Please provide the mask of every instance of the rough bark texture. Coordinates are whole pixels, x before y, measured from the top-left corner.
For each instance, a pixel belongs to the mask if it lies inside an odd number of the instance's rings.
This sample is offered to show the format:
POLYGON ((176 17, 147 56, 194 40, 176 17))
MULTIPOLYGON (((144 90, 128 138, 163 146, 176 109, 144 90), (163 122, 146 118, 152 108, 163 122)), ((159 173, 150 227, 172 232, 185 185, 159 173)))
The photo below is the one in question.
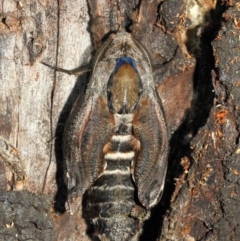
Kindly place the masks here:
MULTIPOLYGON (((218 4, 211 22, 218 32, 213 35, 214 39, 211 43, 213 48, 215 66, 218 73, 217 79, 213 73, 212 81, 215 92, 215 98, 207 119, 203 126, 199 129, 196 135, 190 144, 191 153, 183 158, 181 163, 185 171, 176 181, 175 193, 172 197, 169 211, 164 220, 161 237, 159 240, 230 240, 235 241, 240 240, 240 223, 239 212, 240 196, 239 175, 240 171, 239 152, 239 97, 240 93, 239 84, 239 40, 235 37, 239 35, 239 13, 240 7, 239 2, 235 1, 227 2, 228 9, 223 14, 221 19, 221 26, 216 26, 220 23, 217 15, 223 11, 218 4)), ((204 118, 200 114, 199 118, 204 118)))
POLYGON ((0 240, 90 240, 87 234, 85 223, 81 216, 81 196, 71 201, 71 210, 65 210, 67 191, 63 181, 63 169, 61 144, 63 129, 68 115, 78 94, 85 94, 87 74, 77 78, 63 73, 57 72, 41 64, 42 60, 52 65, 70 69, 88 64, 94 52, 109 35, 117 31, 121 24, 143 44, 152 56, 156 85, 163 103, 169 131, 170 147, 169 166, 164 195, 158 206, 152 210, 152 217, 146 222, 140 241, 167 240, 240 240, 240 193, 239 182, 240 164, 239 129, 240 101, 239 58, 240 5, 239 1, 197 1, 193 0, 135 1, 94 0, 88 2, 84 0, 47 0, 43 1, 31 0, 4 0, 0 6, 0 82, 0 161, 0 240))
MULTIPOLYGON (((54 0, 46 1, 31 1, 25 0, 19 1, 9 0, 1 2, 0 9, 1 14, 0 31, 0 62, 1 66, 0 77, 1 81, 0 94, 1 101, 0 112, 1 151, 1 188, 7 190, 24 188, 20 202, 29 201, 29 206, 36 207, 34 198, 39 198, 39 202, 45 202, 44 194, 50 197, 45 201, 49 204, 42 211, 48 215, 48 222, 58 221, 57 217, 52 220, 54 214, 53 209, 50 209, 57 191, 56 178, 56 172, 61 175, 62 170, 55 146, 59 145, 64 124, 74 102, 81 82, 75 77, 53 71, 39 62, 43 60, 53 65, 63 66, 70 69, 87 64, 91 57, 91 46, 90 35, 87 30, 89 18, 87 1, 58 1, 54 0), (16 167, 12 163, 14 158, 22 163, 16 167), (23 171, 19 171, 19 166, 23 167, 23 171), (30 195, 27 190, 34 193, 30 195)), ((35 225, 35 230, 52 230, 52 238, 42 237, 36 233, 36 237, 31 236, 31 240, 54 240, 54 225, 39 227, 35 220, 29 219, 29 223, 35 225)), ((15 219, 9 223, 7 219, 1 223, 0 240, 10 240, 11 232, 7 234, 5 229, 10 229, 16 225, 15 219)), ((28 214, 22 210, 20 205, 12 208, 17 218, 24 220, 28 219, 28 214)), ((28 240, 20 234, 28 230, 21 226, 16 229, 12 239, 16 240, 15 234, 18 234, 19 240, 28 240)), ((2 192, 0 196, 12 196, 11 192, 2 192)), ((37 213, 35 218, 41 218, 37 213)), ((65 240, 60 238, 57 240, 65 240)))

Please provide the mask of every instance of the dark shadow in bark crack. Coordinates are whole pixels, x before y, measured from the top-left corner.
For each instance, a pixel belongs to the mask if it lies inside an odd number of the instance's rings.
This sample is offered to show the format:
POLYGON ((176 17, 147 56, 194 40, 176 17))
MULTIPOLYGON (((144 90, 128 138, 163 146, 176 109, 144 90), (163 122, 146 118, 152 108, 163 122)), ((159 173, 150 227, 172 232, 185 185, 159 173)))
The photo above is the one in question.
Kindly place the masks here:
MULTIPOLYGON (((209 115, 210 110, 213 104, 214 93, 212 85, 211 72, 215 67, 215 61, 211 44, 214 38, 216 37, 221 26, 221 17, 223 12, 226 11, 226 7, 218 1, 218 3, 215 11, 205 14, 210 18, 207 26, 202 27, 202 34, 200 40, 200 49, 196 52, 192 52, 196 57, 196 66, 194 74, 194 93, 197 97, 193 101, 190 109, 186 113, 185 119, 179 128, 175 131, 170 140, 170 148, 168 170, 164 192, 163 196, 160 203, 156 207, 152 209, 152 214, 150 219, 146 221, 143 229, 143 233, 140 238, 140 241, 154 241, 159 238, 163 224, 164 216, 167 216, 167 212, 171 207, 171 203, 170 201, 175 189, 175 179, 179 177, 183 173, 183 169, 180 163, 182 157, 186 156, 190 158, 191 151, 190 146, 190 141, 196 134, 200 127, 204 125, 209 115)), ((188 33, 189 37, 195 32, 199 31, 199 26, 194 29, 190 29, 188 33)), ((189 47, 189 51, 191 51, 191 43, 189 38, 189 43, 187 43, 187 47, 189 47)))

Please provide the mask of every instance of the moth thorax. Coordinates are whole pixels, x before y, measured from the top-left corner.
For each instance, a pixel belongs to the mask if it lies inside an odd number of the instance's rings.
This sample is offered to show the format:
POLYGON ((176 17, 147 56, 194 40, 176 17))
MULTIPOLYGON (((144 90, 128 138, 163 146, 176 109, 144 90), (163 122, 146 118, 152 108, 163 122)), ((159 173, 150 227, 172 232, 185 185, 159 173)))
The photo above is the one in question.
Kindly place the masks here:
POLYGON ((114 114, 115 124, 116 127, 115 134, 126 135, 128 135, 132 133, 132 128, 133 114, 114 114))
POLYGON ((140 95, 139 94, 141 90, 139 83, 139 76, 137 72, 131 64, 127 63, 125 63, 120 66, 116 71, 111 80, 111 84, 108 89, 110 97, 111 106, 114 111, 114 113, 133 113, 136 108, 138 104, 140 95))

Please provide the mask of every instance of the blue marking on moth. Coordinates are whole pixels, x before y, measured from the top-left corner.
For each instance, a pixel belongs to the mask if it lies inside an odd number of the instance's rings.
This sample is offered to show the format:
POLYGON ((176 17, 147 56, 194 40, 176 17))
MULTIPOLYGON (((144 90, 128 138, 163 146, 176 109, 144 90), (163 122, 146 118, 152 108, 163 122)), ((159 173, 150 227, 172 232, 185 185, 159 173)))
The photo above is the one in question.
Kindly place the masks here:
POLYGON ((138 73, 136 65, 134 59, 129 57, 124 57, 116 59, 116 63, 115 70, 114 72, 116 73, 121 66, 125 64, 128 64, 132 66, 137 73, 138 73))

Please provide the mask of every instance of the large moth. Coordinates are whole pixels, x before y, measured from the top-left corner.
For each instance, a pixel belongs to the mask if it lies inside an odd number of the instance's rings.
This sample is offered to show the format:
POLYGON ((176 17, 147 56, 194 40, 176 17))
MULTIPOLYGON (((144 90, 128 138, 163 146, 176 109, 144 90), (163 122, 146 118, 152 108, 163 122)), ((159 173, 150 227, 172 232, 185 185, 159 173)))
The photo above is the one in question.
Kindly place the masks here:
POLYGON ((162 195, 167 167, 168 143, 168 134, 159 96, 156 91, 153 79, 150 57, 144 47, 129 34, 125 31, 120 31, 116 34, 110 36, 108 40, 97 53, 93 61, 91 77, 88 86, 85 97, 80 96, 74 106, 65 127, 63 143, 64 160, 67 166, 66 179, 68 189, 81 195, 85 194, 87 200, 83 212, 87 213, 87 220, 93 227, 93 236, 99 240, 126 241, 134 239, 143 219, 147 219, 149 210, 158 203, 162 195))

